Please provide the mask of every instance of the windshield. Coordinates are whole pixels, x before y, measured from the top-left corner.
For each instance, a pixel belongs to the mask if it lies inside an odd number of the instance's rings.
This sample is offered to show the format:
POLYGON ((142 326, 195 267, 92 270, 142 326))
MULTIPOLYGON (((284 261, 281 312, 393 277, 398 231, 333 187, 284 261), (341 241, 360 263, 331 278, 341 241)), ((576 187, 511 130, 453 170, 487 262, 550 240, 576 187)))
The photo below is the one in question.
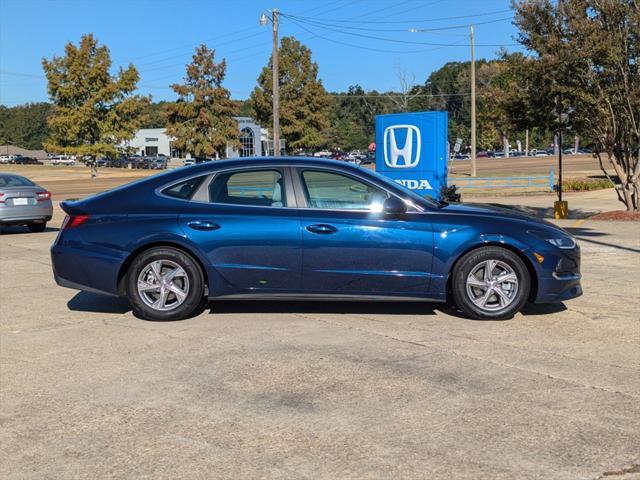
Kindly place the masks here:
POLYGON ((403 185, 397 182, 394 182, 392 179, 372 170, 366 168, 360 167, 362 171, 367 173, 386 183, 392 183, 396 187, 402 191, 406 196, 420 204, 426 203, 434 207, 439 207, 440 205, 438 202, 429 197, 424 197, 409 189, 403 185))

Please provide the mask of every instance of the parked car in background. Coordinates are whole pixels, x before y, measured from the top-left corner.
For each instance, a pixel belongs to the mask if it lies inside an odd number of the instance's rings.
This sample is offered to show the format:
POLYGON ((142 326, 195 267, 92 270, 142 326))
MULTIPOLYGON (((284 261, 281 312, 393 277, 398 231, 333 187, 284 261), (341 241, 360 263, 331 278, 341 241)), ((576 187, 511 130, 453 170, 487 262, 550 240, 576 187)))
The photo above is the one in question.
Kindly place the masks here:
POLYGON ((529 302, 545 303, 563 301, 580 296, 580 250, 573 236, 557 226, 513 210, 489 205, 450 204, 425 198, 368 169, 341 162, 304 158, 244 158, 204 163, 158 175, 78 201, 60 204, 67 216, 51 251, 54 276, 58 285, 127 297, 135 313, 144 319, 171 320, 189 317, 208 296, 212 301, 239 299, 373 300, 452 301, 467 316, 479 319, 508 319, 529 302))
POLYGON ((450 158, 453 160, 468 160, 471 158, 469 154, 457 153, 450 158))
POLYGON ((195 164, 195 159, 191 158, 187 159, 184 159, 183 161, 183 165, 186 166, 190 166, 195 164))
POLYGON ((15 155, 0 155, 0 164, 6 164, 13 163, 13 162, 17 156, 15 155))
POLYGON ((535 149, 531 149, 533 150, 530 150, 530 156, 537 157, 544 157, 549 156, 549 155, 546 150, 535 149))
POLYGON ((0 226, 11 225, 26 225, 32 233, 44 231, 47 222, 52 218, 53 210, 50 192, 23 176, 9 173, 0 173, 0 226))
POLYGON ((17 165, 41 165, 44 163, 32 157, 19 156, 13 160, 13 163, 17 165))
POLYGON ((76 164, 76 161, 74 157, 72 157, 65 155, 57 155, 51 157, 50 162, 53 165, 63 165, 72 166, 76 164))
POLYGON ((476 153, 476 158, 486 158, 490 157, 489 152, 485 151, 480 151, 476 153))

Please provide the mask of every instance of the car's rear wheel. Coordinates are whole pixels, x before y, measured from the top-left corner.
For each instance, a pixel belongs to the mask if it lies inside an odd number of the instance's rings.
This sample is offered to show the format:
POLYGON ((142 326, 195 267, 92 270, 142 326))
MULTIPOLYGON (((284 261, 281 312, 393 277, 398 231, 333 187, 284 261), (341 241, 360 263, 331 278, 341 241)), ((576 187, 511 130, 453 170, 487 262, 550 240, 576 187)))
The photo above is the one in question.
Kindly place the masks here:
POLYGON ((513 252, 504 248, 490 246, 473 250, 462 257, 455 266, 452 279, 452 292, 454 300, 459 309, 471 318, 480 319, 509 319, 522 308, 529 297, 531 282, 527 268, 523 261, 513 252))
POLYGON ((29 231, 34 233, 43 232, 46 228, 47 223, 45 222, 32 222, 27 225, 29 231))
POLYGON ((126 293, 134 311, 139 317, 150 320, 178 320, 188 317, 196 310, 203 300, 204 288, 203 274, 193 258, 180 250, 168 247, 159 247, 147 250, 134 259, 128 271, 126 282, 126 293))

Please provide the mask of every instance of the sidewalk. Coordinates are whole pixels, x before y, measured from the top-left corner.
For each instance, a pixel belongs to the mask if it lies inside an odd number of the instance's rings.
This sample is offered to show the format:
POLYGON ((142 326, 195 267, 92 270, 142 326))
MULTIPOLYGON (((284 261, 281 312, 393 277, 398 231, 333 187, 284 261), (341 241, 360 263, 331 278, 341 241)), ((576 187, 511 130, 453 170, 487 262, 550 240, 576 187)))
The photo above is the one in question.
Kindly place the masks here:
MULTIPOLYGON (((557 199, 557 193, 541 193, 526 195, 481 195, 468 193, 462 196, 463 203, 484 203, 514 206, 523 211, 536 216, 546 218, 553 218, 553 204, 557 199)), ((592 191, 564 193, 562 199, 568 202, 570 219, 578 219, 587 218, 596 214, 608 211, 625 209, 624 205, 618 200, 614 189, 605 189, 592 191)))

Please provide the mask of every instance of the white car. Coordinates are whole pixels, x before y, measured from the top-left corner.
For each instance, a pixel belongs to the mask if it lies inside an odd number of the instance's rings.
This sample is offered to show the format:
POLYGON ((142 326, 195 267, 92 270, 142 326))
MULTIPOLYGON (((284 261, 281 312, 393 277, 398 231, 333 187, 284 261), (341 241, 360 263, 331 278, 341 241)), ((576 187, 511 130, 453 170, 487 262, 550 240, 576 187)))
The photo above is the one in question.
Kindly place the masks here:
POLYGON ((195 160, 192 158, 190 159, 186 159, 183 161, 183 165, 186 166, 194 165, 195 164, 195 160))
POLYGON ((76 162, 74 157, 70 157, 65 155, 58 155, 51 157, 51 164, 54 165, 68 165, 73 166, 76 162))
POLYGON ((0 164, 8 164, 13 162, 17 157, 16 155, 1 155, 0 158, 0 164))

